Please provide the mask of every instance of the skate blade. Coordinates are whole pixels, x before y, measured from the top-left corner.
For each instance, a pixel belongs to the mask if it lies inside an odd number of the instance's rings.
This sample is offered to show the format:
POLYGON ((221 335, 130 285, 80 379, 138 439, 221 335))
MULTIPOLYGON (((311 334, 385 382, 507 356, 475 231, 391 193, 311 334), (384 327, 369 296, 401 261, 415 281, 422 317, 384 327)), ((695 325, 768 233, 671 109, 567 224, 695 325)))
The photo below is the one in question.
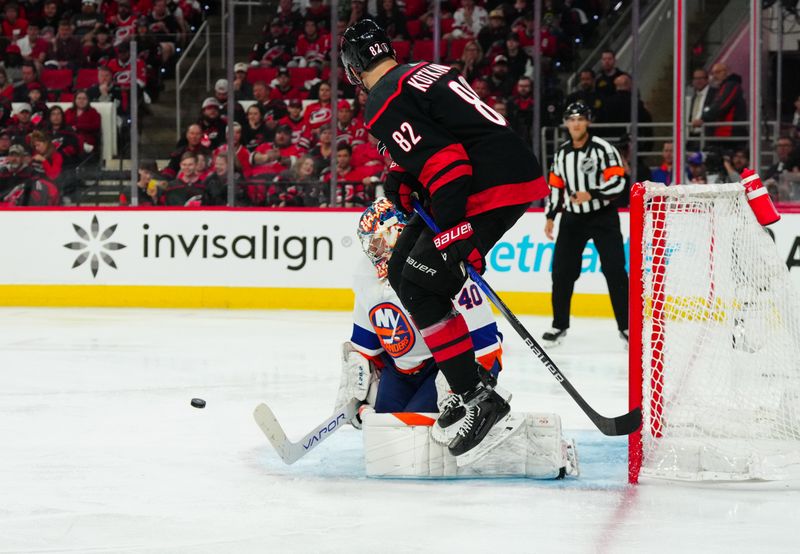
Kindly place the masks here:
POLYGON ((478 461, 488 454, 491 450, 512 436, 516 432, 523 427, 525 420, 525 415, 521 413, 510 412, 507 416, 498 422, 494 426, 480 443, 470 450, 456 457, 457 467, 464 467, 469 465, 478 461))

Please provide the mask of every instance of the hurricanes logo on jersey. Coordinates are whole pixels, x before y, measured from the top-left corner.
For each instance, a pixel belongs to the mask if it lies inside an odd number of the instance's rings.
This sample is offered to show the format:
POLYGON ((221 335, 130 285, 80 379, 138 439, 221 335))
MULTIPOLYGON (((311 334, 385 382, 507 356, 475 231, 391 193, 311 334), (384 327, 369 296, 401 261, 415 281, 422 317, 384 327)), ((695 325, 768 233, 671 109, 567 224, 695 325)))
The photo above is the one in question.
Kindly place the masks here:
POLYGON ((399 357, 409 352, 413 347, 416 341, 413 329, 407 317, 401 309, 393 303, 386 302, 377 305, 370 310, 369 317, 373 327, 380 340, 384 350, 394 358, 399 357))

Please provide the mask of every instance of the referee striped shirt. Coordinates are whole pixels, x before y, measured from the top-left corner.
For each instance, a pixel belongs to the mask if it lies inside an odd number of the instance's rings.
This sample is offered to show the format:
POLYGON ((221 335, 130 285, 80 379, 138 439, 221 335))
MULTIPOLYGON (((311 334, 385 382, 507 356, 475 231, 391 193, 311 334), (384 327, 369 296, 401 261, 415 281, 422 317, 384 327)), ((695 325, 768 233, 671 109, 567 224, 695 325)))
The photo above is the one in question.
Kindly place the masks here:
POLYGON ((556 153, 548 180, 551 189, 547 214, 547 218, 552 219, 561 211, 579 214, 585 214, 598 211, 606 207, 623 192, 625 182, 621 156, 615 147, 602 138, 591 135, 581 148, 575 149, 571 139, 563 143, 556 153), (591 200, 577 204, 570 201, 569 196, 578 191, 590 192, 591 200))

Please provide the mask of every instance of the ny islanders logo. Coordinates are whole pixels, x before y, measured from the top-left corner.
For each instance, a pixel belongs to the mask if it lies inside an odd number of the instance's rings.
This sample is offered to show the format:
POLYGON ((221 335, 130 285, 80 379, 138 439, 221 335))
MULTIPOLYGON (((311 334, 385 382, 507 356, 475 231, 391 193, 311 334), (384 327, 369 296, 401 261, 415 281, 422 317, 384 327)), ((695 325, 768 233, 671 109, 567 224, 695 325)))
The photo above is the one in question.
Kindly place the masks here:
POLYGON ((398 357, 407 353, 413 348, 416 339, 412 326, 403 311, 393 303, 386 302, 377 305, 369 313, 370 320, 375 331, 381 341, 384 350, 393 357, 398 357))

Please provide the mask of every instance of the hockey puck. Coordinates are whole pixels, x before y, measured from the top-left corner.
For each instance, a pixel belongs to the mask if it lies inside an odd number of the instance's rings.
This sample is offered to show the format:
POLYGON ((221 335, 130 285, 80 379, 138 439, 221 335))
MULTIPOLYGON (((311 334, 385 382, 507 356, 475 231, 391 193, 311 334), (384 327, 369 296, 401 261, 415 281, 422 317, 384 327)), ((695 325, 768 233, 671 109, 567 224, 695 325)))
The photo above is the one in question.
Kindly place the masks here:
POLYGON ((203 409, 206 405, 206 401, 200 398, 194 398, 191 400, 191 404, 193 407, 203 409))

